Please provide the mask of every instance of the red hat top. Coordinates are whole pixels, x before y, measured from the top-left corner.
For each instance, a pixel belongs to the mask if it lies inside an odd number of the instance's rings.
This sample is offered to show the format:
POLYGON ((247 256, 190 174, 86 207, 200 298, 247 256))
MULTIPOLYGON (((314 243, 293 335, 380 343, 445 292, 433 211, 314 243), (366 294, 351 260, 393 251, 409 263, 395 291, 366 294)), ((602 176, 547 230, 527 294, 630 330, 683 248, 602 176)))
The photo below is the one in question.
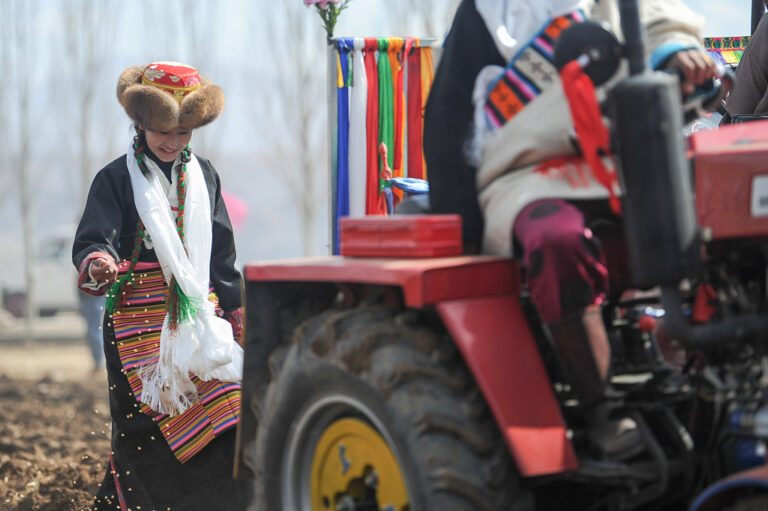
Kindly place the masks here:
POLYGON ((167 92, 173 96, 176 101, 180 103, 183 98, 191 92, 199 89, 201 85, 199 73, 196 69, 190 66, 174 62, 156 62, 148 65, 144 70, 142 77, 142 83, 155 86, 167 92))

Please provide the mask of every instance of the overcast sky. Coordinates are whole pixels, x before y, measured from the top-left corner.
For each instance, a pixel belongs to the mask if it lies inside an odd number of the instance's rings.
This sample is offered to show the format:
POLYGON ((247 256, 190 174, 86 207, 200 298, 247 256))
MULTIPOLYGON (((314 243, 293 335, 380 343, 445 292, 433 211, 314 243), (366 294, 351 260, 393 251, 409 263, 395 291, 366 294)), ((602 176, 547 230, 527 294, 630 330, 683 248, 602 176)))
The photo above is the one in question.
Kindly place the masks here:
MULTIPOLYGON (((707 21, 704 36, 723 36, 748 35, 750 30, 750 0, 682 0, 690 7, 705 17, 707 21)), ((344 14, 338 25, 338 33, 348 34, 352 35, 378 33, 377 23, 379 23, 376 13, 382 6, 382 0, 352 0, 348 9, 344 14)), ((394 3, 398 0, 388 0, 394 3)))
POLYGON ((726 36, 749 35, 751 27, 751 0, 683 0, 688 6, 698 12, 706 18, 705 36, 726 36))

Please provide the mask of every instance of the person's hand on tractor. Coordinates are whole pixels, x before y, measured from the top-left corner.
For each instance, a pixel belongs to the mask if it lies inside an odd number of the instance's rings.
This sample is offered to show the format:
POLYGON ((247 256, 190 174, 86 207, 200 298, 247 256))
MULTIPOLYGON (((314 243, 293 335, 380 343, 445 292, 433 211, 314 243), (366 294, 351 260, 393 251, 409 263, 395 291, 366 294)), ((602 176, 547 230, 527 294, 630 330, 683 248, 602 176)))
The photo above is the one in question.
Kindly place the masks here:
POLYGON ((689 49, 677 52, 670 57, 666 65, 666 70, 678 72, 680 76, 683 95, 687 96, 693 93, 697 87, 717 78, 720 74, 714 61, 704 52, 698 49, 689 49))
POLYGON ((100 257, 92 260, 89 267, 89 273, 93 280, 99 284, 104 283, 111 284, 115 282, 117 275, 117 267, 114 260, 100 257))
POLYGON ((719 108, 727 94, 732 90, 734 83, 733 73, 714 61, 703 51, 699 49, 689 49, 679 51, 670 56, 663 66, 664 70, 677 74, 680 80, 681 85, 680 89, 683 97, 683 107, 685 123, 689 122, 719 108))

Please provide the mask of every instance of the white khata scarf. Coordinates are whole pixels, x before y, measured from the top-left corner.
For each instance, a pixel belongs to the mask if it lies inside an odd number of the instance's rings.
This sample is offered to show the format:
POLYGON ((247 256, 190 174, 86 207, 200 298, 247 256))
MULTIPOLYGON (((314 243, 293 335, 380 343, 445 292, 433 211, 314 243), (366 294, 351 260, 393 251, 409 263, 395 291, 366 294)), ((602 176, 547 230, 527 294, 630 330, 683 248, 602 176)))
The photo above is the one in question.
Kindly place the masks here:
POLYGON ((196 306, 191 318, 179 319, 177 330, 170 332, 168 314, 162 326, 158 361, 142 367, 137 371, 143 387, 140 400, 155 411, 173 416, 181 414, 198 399, 197 390, 190 377, 190 372, 202 380, 242 381, 243 349, 234 341, 231 324, 214 314, 214 304, 208 301, 212 236, 211 205, 201 168, 193 153, 186 169, 186 195, 183 216, 186 250, 177 232, 175 218, 159 176, 163 172, 148 158, 144 159, 151 171, 150 176, 144 177, 130 146, 126 157, 136 208, 148 234, 167 283, 174 277, 183 292, 196 306))

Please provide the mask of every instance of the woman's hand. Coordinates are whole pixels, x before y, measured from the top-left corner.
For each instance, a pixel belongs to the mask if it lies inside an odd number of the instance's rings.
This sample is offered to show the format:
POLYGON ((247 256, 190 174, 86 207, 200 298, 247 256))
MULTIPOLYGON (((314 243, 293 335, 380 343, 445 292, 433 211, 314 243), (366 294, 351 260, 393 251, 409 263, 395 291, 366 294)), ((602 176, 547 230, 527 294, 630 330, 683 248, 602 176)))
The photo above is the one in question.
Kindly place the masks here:
POLYGON ((680 72, 681 78, 681 87, 684 95, 688 95, 693 93, 697 85, 700 85, 718 76, 718 72, 715 62, 703 51, 697 49, 681 50, 670 57, 666 66, 666 70, 676 70, 680 72))
POLYGON ((111 284, 116 281, 117 273, 117 267, 114 261, 110 258, 108 259, 99 257, 92 260, 89 269, 89 275, 99 284, 104 283, 111 284))

